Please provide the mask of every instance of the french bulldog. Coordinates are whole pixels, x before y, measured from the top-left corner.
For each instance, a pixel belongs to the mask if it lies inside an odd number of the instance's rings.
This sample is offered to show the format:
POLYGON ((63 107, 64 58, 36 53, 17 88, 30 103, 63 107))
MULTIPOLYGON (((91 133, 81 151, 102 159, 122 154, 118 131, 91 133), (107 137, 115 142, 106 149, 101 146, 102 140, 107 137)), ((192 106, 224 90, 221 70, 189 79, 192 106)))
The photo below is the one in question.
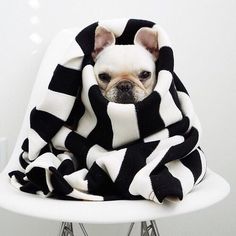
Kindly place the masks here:
POLYGON ((159 51, 158 46, 157 32, 150 28, 144 27, 138 30, 134 38, 134 44, 126 45, 115 45, 116 40, 114 34, 106 28, 102 26, 97 26, 95 33, 95 38, 94 49, 92 53, 92 56, 95 63, 94 67, 94 71, 98 85, 104 97, 108 100, 112 102, 126 104, 132 104, 141 101, 151 93, 156 83, 156 72, 155 63, 158 58, 159 51))

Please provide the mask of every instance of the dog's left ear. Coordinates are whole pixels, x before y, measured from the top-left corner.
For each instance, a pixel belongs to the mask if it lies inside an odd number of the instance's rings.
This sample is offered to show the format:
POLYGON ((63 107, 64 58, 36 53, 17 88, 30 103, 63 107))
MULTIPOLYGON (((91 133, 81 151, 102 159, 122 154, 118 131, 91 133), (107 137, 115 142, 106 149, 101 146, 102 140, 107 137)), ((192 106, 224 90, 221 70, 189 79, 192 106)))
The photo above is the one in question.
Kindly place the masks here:
POLYGON ((141 27, 137 32, 134 39, 134 44, 138 44, 144 47, 154 56, 155 60, 157 59, 159 54, 158 41, 158 36, 156 31, 150 28, 146 27, 141 27))

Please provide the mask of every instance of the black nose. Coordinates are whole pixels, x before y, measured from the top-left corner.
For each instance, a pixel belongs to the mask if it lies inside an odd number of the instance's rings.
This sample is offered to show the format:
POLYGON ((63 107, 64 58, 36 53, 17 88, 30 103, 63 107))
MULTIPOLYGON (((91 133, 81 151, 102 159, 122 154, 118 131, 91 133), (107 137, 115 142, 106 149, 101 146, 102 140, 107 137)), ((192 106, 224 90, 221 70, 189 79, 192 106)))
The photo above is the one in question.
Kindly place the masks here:
POLYGON ((132 83, 128 81, 123 81, 125 82, 121 82, 117 85, 117 89, 121 91, 122 92, 130 92, 131 91, 133 87, 132 83))

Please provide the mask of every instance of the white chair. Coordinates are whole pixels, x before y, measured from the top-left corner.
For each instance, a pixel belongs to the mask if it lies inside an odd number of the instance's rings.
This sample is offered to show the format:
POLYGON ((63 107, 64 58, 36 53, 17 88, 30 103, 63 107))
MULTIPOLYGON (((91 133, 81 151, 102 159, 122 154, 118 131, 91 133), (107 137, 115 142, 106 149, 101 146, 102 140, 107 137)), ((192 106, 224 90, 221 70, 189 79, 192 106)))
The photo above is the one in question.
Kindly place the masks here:
POLYGON ((63 30, 63 31, 57 35, 50 45, 41 64, 32 93, 23 124, 12 155, 8 164, 0 175, 0 207, 4 208, 11 211, 25 215, 58 221, 62 222, 61 230, 59 236, 74 236, 72 223, 78 222, 84 235, 88 235, 82 223, 99 224, 124 223, 131 223, 128 234, 130 235, 134 224, 133 222, 141 222, 141 235, 160 235, 156 224, 155 219, 188 213, 194 211, 205 208, 218 202, 227 196, 230 190, 229 184, 220 176, 212 171, 208 170, 204 181, 200 184, 189 194, 181 201, 176 203, 172 202, 166 202, 160 205, 150 201, 145 200, 125 201, 115 201, 97 202, 60 200, 44 198, 37 195, 30 194, 19 191, 12 186, 9 181, 8 172, 19 168, 18 160, 21 149, 21 145, 26 135, 29 123, 29 113, 39 99, 43 98, 43 93, 45 92, 52 75, 54 69, 62 57, 68 46, 75 36, 80 31, 76 29, 63 30))

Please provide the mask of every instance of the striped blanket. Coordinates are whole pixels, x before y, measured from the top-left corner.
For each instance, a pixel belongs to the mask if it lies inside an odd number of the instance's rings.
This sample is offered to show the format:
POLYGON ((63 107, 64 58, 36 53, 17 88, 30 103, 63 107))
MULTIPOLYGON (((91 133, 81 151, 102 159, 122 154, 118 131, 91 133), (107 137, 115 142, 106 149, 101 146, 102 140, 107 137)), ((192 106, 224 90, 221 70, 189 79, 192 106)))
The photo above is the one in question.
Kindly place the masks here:
POLYGON ((82 30, 72 42, 62 60, 57 66, 51 79, 46 95, 40 104, 36 104, 30 115, 30 129, 26 138, 22 145, 22 152, 19 159, 22 170, 14 170, 9 174, 11 182, 14 186, 22 191, 62 199, 72 199, 98 201, 125 199, 146 199, 156 202, 161 202, 167 198, 181 199, 203 180, 206 170, 206 162, 204 154, 199 146, 200 136, 200 125, 189 96, 183 84, 173 70, 174 65, 173 52, 166 34, 159 25, 149 21, 133 19, 122 19, 118 20, 102 21, 90 25, 82 30), (110 102, 102 96, 95 77, 93 68, 94 62, 91 54, 94 48, 94 36, 97 25, 103 26, 113 32, 116 38, 116 44, 133 44, 135 34, 141 27, 150 27, 157 31, 159 51, 159 57, 156 63, 157 83, 152 93, 142 101, 134 104, 121 104, 110 102))

